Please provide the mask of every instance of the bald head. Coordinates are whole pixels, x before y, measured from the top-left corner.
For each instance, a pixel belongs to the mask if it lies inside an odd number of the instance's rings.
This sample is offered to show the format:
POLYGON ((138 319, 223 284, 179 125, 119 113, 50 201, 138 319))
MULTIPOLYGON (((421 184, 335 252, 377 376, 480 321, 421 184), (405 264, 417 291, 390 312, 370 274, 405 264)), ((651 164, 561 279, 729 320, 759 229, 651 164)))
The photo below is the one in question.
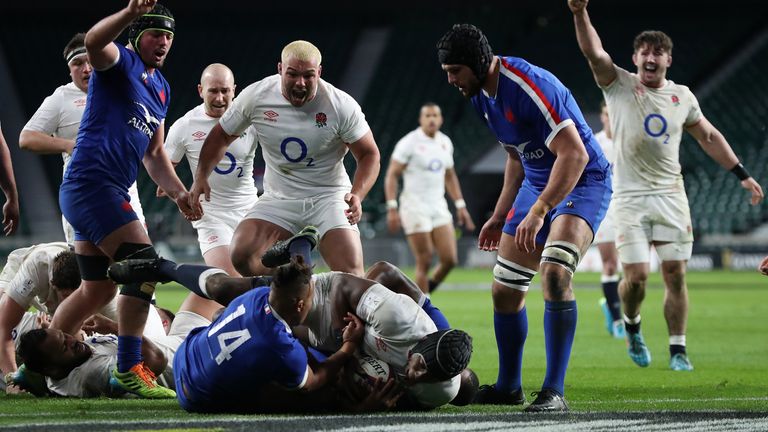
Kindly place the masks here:
POLYGON ((222 116, 231 103, 234 96, 236 86, 234 80, 234 76, 231 70, 225 65, 219 63, 215 63, 206 67, 202 73, 198 87, 199 93, 204 102, 206 114, 211 117, 217 118, 222 116))

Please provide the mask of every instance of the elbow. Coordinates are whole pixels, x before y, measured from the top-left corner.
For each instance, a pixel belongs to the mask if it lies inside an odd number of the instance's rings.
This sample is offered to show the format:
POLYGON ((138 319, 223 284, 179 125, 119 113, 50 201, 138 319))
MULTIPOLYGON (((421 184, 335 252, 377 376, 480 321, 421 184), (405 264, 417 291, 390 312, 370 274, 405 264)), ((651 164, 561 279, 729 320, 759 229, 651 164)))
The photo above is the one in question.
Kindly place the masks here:
POLYGON ((19 137, 19 147, 24 150, 30 151, 34 149, 33 148, 32 137, 30 137, 28 132, 24 131, 22 131, 19 137))

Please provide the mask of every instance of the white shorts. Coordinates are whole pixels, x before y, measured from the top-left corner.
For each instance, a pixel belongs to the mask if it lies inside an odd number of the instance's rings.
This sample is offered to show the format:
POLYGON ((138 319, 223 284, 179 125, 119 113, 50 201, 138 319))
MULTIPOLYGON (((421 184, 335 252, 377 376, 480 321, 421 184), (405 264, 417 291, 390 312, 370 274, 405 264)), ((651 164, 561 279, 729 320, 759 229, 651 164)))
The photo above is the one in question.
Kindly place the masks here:
POLYGON ((674 194, 650 195, 641 196, 614 198, 614 214, 616 225, 616 243, 620 259, 623 264, 650 262, 650 252, 649 243, 654 241, 670 243, 669 247, 656 248, 662 261, 673 260, 686 260, 691 258, 693 237, 691 220, 687 197, 684 192, 674 194))
POLYGON ((321 238, 330 230, 340 228, 353 230, 359 232, 357 225, 350 225, 344 212, 350 206, 344 201, 345 191, 299 199, 279 198, 266 193, 260 197, 243 219, 261 219, 277 225, 295 234, 306 226, 311 225, 317 227, 321 238))
POLYGON ((610 243, 615 243, 616 239, 616 233, 615 218, 613 214, 613 200, 608 209, 605 217, 601 223, 595 236, 594 242, 595 244, 610 243))
POLYGON ((453 223, 453 219, 446 202, 445 199, 436 202, 412 203, 402 200, 401 203, 399 213, 403 229, 406 235, 417 233, 425 233, 432 232, 435 228, 453 223))
POLYGON ((173 376, 173 362, 175 354, 181 344, 193 329, 200 327, 206 327, 210 325, 211 321, 193 312, 187 311, 180 311, 175 316, 168 335, 147 337, 163 352, 167 360, 167 365, 165 370, 159 378, 162 384, 174 389, 175 383, 173 376))
POLYGON ((220 246, 226 246, 230 245, 235 230, 240 221, 244 218, 252 206, 250 203, 248 206, 237 208, 204 208, 204 215, 199 221, 192 222, 192 226, 197 230, 199 247, 203 256, 207 251, 220 246))

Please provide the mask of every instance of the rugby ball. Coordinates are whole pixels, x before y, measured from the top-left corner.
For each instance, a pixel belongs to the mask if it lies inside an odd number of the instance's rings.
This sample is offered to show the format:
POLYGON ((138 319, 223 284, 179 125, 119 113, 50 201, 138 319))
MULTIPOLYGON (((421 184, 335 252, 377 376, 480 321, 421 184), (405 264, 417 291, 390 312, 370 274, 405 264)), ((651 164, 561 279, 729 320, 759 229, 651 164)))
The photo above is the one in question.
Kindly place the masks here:
POLYGON ((388 380, 391 374, 390 367, 387 363, 379 359, 369 356, 355 358, 356 364, 353 370, 352 377, 355 383, 362 386, 372 387, 378 378, 384 381, 388 380))

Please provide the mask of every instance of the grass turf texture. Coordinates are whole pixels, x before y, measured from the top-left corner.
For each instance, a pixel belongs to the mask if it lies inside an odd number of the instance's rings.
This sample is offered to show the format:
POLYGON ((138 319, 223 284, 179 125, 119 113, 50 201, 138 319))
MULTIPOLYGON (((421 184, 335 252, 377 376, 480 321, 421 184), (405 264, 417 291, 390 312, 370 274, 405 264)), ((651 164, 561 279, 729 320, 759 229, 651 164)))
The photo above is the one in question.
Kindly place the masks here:
MULTIPOLYGON (((711 272, 688 274, 690 305, 688 331, 688 351, 695 368, 694 372, 673 372, 668 369, 667 335, 662 306, 664 292, 659 275, 652 275, 643 309, 643 332, 654 359, 648 368, 639 368, 627 357, 625 342, 608 337, 598 302, 601 295, 598 274, 577 274, 575 281, 579 312, 578 327, 566 382, 566 397, 574 411, 611 411, 707 410, 768 411, 768 318, 768 279, 755 273, 711 272)), ((0 396, 0 425, 10 426, 53 421, 133 421, 206 419, 211 416, 193 416, 182 411, 175 401, 36 399, 26 396, 0 396)), ((433 296, 433 302, 444 311, 453 326, 467 330, 474 338, 474 351, 470 367, 477 372, 482 383, 494 383, 497 370, 497 357, 489 289, 439 291, 433 296)), ((539 390, 545 372, 545 357, 543 333, 543 303, 540 290, 532 289, 528 303, 529 331, 524 358, 523 383, 526 392, 539 390)), ((474 284, 480 287, 489 286, 490 271, 459 269, 450 274, 447 284, 474 284)), ((158 303, 175 311, 189 291, 173 283, 158 288, 158 303)), ((439 413, 502 413, 510 411, 509 407, 487 406, 471 406, 463 408, 447 407, 440 409, 439 413)))

